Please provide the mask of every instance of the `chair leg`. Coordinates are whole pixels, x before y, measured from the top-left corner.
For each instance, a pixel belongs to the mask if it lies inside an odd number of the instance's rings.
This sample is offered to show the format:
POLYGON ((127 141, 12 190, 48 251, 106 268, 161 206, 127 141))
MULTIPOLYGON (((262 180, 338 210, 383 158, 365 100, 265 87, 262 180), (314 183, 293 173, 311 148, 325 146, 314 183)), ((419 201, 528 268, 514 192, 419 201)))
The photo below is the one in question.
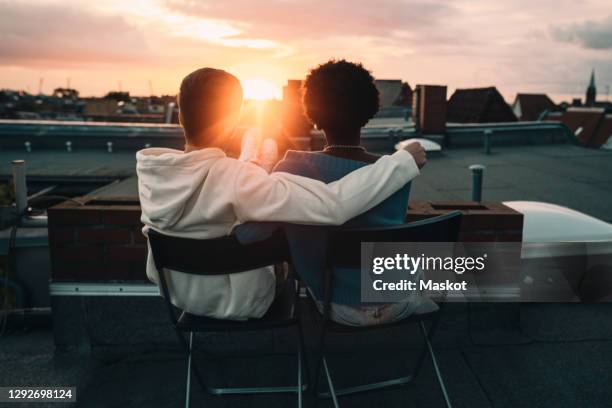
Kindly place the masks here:
MULTIPOLYGON (((304 375, 302 372, 303 368, 307 379, 310 377, 306 356, 302 329, 298 322, 298 348, 297 352, 298 368, 297 386, 281 386, 259 387, 213 387, 208 385, 204 382, 201 374, 195 361, 191 364, 193 373, 205 392, 215 396, 227 395, 262 394, 285 393, 296 393, 298 396, 298 407, 302 408, 303 400, 303 391, 308 389, 308 382, 304 383, 304 375)), ((195 350, 195 346, 193 346, 191 351, 195 350)))
MULTIPOLYGON (((421 369, 426 356, 428 353, 427 342, 424 342, 423 346, 415 364, 413 372, 413 377, 417 377, 421 369)), ((427 337, 429 340, 431 342, 439 324, 439 320, 440 318, 438 314, 432 321, 429 328, 427 332, 427 337)), ((419 324, 423 324, 422 320, 419 324)))
POLYGON ((440 387, 446 404, 447 408, 453 408, 451 403, 440 371, 435 354, 433 350, 427 330, 423 321, 419 322, 419 323, 424 339, 426 343, 429 354, 431 358, 435 373, 440 387))
POLYGON ((186 385, 185 408, 190 408, 191 394, 191 381, 192 359, 193 339, 194 335, 193 332, 190 332, 189 337, 188 347, 187 354, 187 362, 186 385))
POLYGON ((315 384, 313 390, 316 397, 321 398, 331 398, 335 408, 339 407, 337 397, 370 391, 390 387, 401 386, 410 383, 415 376, 411 374, 397 378, 376 382, 347 387, 340 389, 335 389, 331 376, 328 364, 325 355, 325 332, 323 332, 321 337, 317 369, 315 373, 315 384), (329 392, 318 392, 318 383, 321 372, 323 369, 327 382, 329 392))
MULTIPOLYGON (((371 383, 364 384, 338 389, 334 389, 327 392, 317 392, 318 388, 315 388, 315 394, 320 398, 336 398, 340 396, 349 395, 390 387, 402 386, 413 381, 420 371, 427 354, 433 357, 437 377, 444 396, 447 407, 451 407, 450 401, 436 360, 431 345, 431 340, 434 334, 438 324, 438 319, 434 319, 432 323, 429 331, 425 330, 425 326, 423 322, 419 322, 425 341, 412 372, 404 376, 387 380, 371 383)), ((329 382, 331 379, 327 362, 324 358, 324 341, 322 341, 321 352, 315 380, 318 380, 321 373, 321 369, 325 370, 329 382)))
POLYGON ((307 382, 310 377, 310 371, 308 367, 308 359, 306 356, 306 348, 304 345, 304 334, 302 330, 302 323, 298 322, 297 326, 298 330, 298 394, 298 408, 302 408, 303 401, 302 400, 303 396, 302 393, 305 388, 308 387, 308 383, 304 388, 303 382, 303 378, 302 369, 306 375, 307 382))
POLYGON ((303 389, 302 380, 302 359, 303 361, 301 342, 299 345, 298 343, 297 362, 297 366, 298 374, 297 372, 298 402, 298 408, 302 408, 303 401, 302 400, 302 387, 303 389))
POLYGON ((325 357, 323 355, 322 359, 323 369, 324 369, 328 385, 330 397, 331 397, 333 404, 335 408, 339 408, 339 406, 335 390, 331 376, 328 367, 327 362, 325 357))
POLYGON ((315 395, 318 395, 319 383, 319 378, 323 367, 322 364, 324 356, 324 349, 322 344, 319 348, 319 351, 317 355, 317 359, 315 372, 313 387, 313 391, 315 395))

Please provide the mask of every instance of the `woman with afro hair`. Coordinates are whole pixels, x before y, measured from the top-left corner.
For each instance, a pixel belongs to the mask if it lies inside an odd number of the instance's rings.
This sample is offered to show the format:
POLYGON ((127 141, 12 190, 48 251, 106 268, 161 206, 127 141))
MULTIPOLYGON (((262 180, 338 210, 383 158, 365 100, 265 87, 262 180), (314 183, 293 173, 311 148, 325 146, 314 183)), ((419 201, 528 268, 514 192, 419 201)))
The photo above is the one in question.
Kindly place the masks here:
MULTIPOLYGON (((283 160, 276 165, 274 171, 281 171, 316 179, 328 183, 338 179, 355 170, 378 160, 379 156, 369 152, 361 144, 361 129, 379 110, 379 94, 371 74, 361 64, 340 60, 331 60, 311 70, 303 85, 303 106, 308 119, 319 129, 324 132, 327 144, 321 152, 288 151, 283 160)), ((403 302, 384 304, 361 304, 360 272, 352 270, 335 270, 334 277, 331 318, 339 323, 350 325, 369 325, 380 324, 403 318, 411 314, 431 311, 438 307, 430 300, 414 290, 403 302)), ((297 274, 303 279, 316 302, 319 312, 323 310, 326 232, 325 228, 305 225, 287 225, 286 230, 297 274)), ((377 206, 348 222, 349 226, 390 226, 404 223, 407 208, 410 185, 404 187, 377 206)))

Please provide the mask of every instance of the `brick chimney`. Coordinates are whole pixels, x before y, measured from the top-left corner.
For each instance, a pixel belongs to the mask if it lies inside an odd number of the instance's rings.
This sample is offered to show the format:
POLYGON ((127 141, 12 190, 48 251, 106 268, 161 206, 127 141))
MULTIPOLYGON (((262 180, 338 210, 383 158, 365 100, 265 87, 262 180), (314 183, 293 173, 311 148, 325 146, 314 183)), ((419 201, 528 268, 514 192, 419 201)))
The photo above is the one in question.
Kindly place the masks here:
POLYGON ((435 85, 417 85, 413 94, 413 119, 418 130, 423 134, 444 134, 446 130, 446 120, 447 104, 446 97, 447 87, 435 85))
MULTIPOLYGON (((302 80, 288 80, 287 85, 283 87, 283 96, 282 107, 283 105, 281 120, 282 127, 286 135, 290 135, 294 139, 306 139, 307 141, 301 144, 309 145, 311 125, 304 113, 302 105, 302 80)), ((303 146, 292 146, 292 148, 298 148, 303 149, 303 146)))

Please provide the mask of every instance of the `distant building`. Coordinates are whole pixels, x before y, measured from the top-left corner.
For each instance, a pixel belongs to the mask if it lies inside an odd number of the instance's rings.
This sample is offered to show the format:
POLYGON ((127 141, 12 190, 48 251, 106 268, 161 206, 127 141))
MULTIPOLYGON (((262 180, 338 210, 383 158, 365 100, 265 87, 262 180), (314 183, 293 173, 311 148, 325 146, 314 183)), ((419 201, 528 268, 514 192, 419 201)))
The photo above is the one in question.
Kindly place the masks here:
POLYGON ((589 107, 595 106, 596 102, 596 88, 595 84, 594 69, 591 74, 591 76, 589 84, 586 93, 585 105, 589 107))
POLYGON ((286 136, 299 138, 310 138, 310 132, 312 125, 306 117, 304 113, 302 102, 302 80, 288 80, 288 84, 283 87, 283 95, 281 119, 281 125, 286 136))
POLYGON ((423 134, 444 134, 446 130, 447 112, 447 104, 446 100, 447 90, 447 86, 427 85, 417 85, 413 94, 412 119, 417 130, 423 134))
POLYGON ((119 109, 117 100, 97 98, 90 98, 85 100, 86 102, 83 112, 85 116, 106 116, 115 115, 119 113, 119 109))
POLYGON ((607 112, 612 112, 612 102, 607 100, 603 101, 603 100, 597 101, 597 91, 595 83, 595 74, 593 69, 591 75, 588 86, 586 90, 586 96, 584 106, 579 98, 575 98, 574 102, 571 104, 574 106, 581 106, 590 107, 605 108, 607 112))
POLYGON ((70 88, 56 88, 53 92, 52 97, 56 98, 77 100, 79 97, 79 93, 77 90, 70 88))
POLYGON ((411 105, 412 97, 412 90, 409 84, 399 79, 386 80, 380 79, 375 80, 375 85, 379 92, 380 107, 384 108, 396 106, 401 106, 408 107, 411 105))
POLYGON ((557 107, 553 101, 545 94, 530 94, 518 93, 512 107, 513 112, 520 121, 534 121, 542 119, 542 114, 546 112, 550 112, 556 109, 557 107))
POLYGON ((457 89, 448 101, 448 109, 447 118, 448 122, 463 123, 480 123, 503 122, 515 122, 517 119, 514 113, 503 97, 495 87, 486 87, 488 88, 457 89))
POLYGON ((299 103, 301 104, 302 92, 302 86, 303 80, 291 80, 291 78, 283 88, 283 102, 288 103, 294 104, 299 103))
POLYGON ((606 109, 595 107, 587 108, 585 107, 581 108, 571 107, 561 114, 559 120, 569 128, 574 134, 580 143, 587 147, 598 148, 607 143, 612 137, 612 114, 606 114, 606 109))
POLYGON ((53 95, 42 95, 44 94, 33 95, 22 91, 0 90, 0 118, 43 119, 50 119, 73 120, 78 118, 83 108, 83 103, 78 97, 78 92, 71 89, 59 88, 55 90, 53 95))

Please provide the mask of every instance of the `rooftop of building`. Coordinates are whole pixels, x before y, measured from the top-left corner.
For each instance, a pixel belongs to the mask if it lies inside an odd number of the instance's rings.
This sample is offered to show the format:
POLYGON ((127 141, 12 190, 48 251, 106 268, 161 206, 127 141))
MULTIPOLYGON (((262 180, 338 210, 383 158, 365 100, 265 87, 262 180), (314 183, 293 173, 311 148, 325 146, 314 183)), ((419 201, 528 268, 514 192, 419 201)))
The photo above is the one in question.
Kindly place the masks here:
POLYGON ((503 97, 495 87, 487 87, 483 88, 457 89, 451 96, 448 101, 448 111, 447 118, 449 122, 470 123, 501 122, 512 122, 517 120, 515 115, 510 107, 506 102, 503 97))
MULTIPOLYGON (((612 331, 610 325, 600 323, 612 319, 611 304, 573 305, 545 304, 481 305, 449 304, 433 343, 451 400, 456 407, 535 407, 566 406, 608 407, 612 398, 610 359, 612 352, 612 331)), ((161 308, 137 308, 126 299, 115 311, 131 324, 110 324, 107 309, 96 308, 97 299, 83 299, 82 307, 88 309, 92 319, 90 329, 98 345, 89 353, 77 352, 55 353, 52 331, 44 328, 16 331, 0 339, 0 384, 15 386, 49 385, 76 386, 78 402, 87 407, 138 407, 142 406, 175 407, 183 403, 185 362, 161 308), (141 316, 159 315, 159 321, 141 316), (132 346, 119 345, 126 340, 132 341, 132 346)), ((285 384, 293 379, 295 364, 291 357, 265 355, 259 358, 237 358, 258 353, 285 352, 292 350, 291 336, 281 331, 261 333, 213 334, 200 337, 200 345, 217 356, 229 357, 229 360, 212 360, 196 353, 198 364, 224 385, 254 385, 285 384)), ((417 329, 413 327, 376 332, 335 336, 331 340, 329 364, 339 385, 352 381, 377 381, 391 374, 399 373, 416 358, 419 348, 417 329)), ((426 362, 420 375, 408 386, 341 398, 342 407, 382 406, 391 408, 404 406, 429 407, 444 406, 430 362, 426 362)), ((294 395, 210 396, 193 384, 193 406, 221 407, 238 406, 287 407, 296 404, 294 395)), ((306 393, 306 406, 330 407, 327 400, 316 401, 306 393)), ((307 348, 313 347, 314 336, 306 330, 307 348)), ((313 315, 305 312, 303 318, 307 326, 312 324, 313 315)))
MULTIPOLYGON (((452 401, 459 407, 547 407, 552 405, 606 407, 612 402, 611 375, 608 356, 612 354, 612 326, 601 322, 612 319, 610 303, 596 304, 447 304, 434 344, 452 401)), ((79 298, 80 311, 86 315, 91 350, 56 352, 52 330, 47 326, 12 330, 0 340, 0 384, 16 386, 35 385, 75 385, 81 405, 95 407, 178 406, 184 396, 184 363, 160 299, 151 297, 151 303, 139 303, 125 296, 109 306, 99 297, 79 298)), ((412 185, 412 200, 471 200, 471 176, 468 166, 476 163, 485 165, 483 199, 487 201, 532 200, 560 204, 610 222, 612 218, 612 151, 592 149, 573 144, 561 126, 547 122, 450 125, 447 132, 449 144, 441 153, 431 155, 428 164, 412 185), (490 154, 485 154, 481 136, 486 129, 496 136, 490 154)), ((33 151, 27 153, 24 147, 24 134, 5 132, 0 143, 0 179, 9 180, 12 160, 26 159, 30 182, 42 185, 100 180, 89 186, 88 194, 104 197, 137 197, 134 152, 147 143, 181 145, 180 129, 175 126, 112 125, 107 133, 99 125, 69 124, 54 127, 47 122, 35 125, 40 139, 31 138, 33 151), (72 139, 73 152, 66 151, 65 140, 72 139), (113 140, 114 151, 109 154, 107 142, 113 140)), ((377 379, 400 367, 405 358, 415 358, 418 348, 416 330, 395 330, 349 338, 341 336, 332 342, 331 366, 340 381, 358 378, 377 379)), ((341 399, 342 407, 382 406, 399 408, 407 402, 416 407, 443 406, 431 366, 427 363, 413 385, 341 399)), ((294 362, 284 357, 234 360, 222 367, 215 361, 200 361, 215 374, 215 380, 234 382, 234 386, 255 380, 255 385, 292 378, 294 362)), ((207 335, 202 339, 206 348, 227 355, 290 350, 290 337, 282 331, 252 335, 207 335)), ((214 407, 237 406, 283 407, 293 405, 295 396, 210 397, 194 386, 194 404, 214 407)), ((392 120, 364 133, 365 144, 376 152, 391 152, 396 141, 387 130, 399 128, 392 120)), ((310 309, 303 308, 309 348, 314 346, 314 317, 310 309)), ((412 126, 402 128, 401 138, 415 136, 412 126)), ((328 406, 327 401, 312 405, 328 406)))
MULTIPOLYGON (((563 205, 607 221, 612 222, 612 152, 608 150, 597 150, 569 144, 531 146, 506 146, 494 147, 488 156, 481 147, 446 149, 441 153, 430 155, 430 160, 412 186, 411 198, 419 200, 469 200, 471 196, 471 176, 468 166, 477 163, 487 166, 484 178, 483 193, 485 201, 533 200, 563 205)), ((29 179, 32 183, 51 184, 55 182, 82 182, 98 178, 102 184, 95 184, 96 195, 113 196, 137 196, 137 184, 135 178, 135 156, 133 152, 122 152, 108 153, 102 150, 92 150, 70 153, 64 151, 54 152, 34 152, 26 154, 21 151, 2 150, 0 154, 0 179, 9 180, 11 173, 10 161, 17 159, 26 159, 29 179)))
POLYGON ((545 94, 536 94, 518 93, 513 103, 512 107, 515 114, 519 120, 528 121, 534 121, 539 119, 543 112, 555 110, 557 105, 545 94))

